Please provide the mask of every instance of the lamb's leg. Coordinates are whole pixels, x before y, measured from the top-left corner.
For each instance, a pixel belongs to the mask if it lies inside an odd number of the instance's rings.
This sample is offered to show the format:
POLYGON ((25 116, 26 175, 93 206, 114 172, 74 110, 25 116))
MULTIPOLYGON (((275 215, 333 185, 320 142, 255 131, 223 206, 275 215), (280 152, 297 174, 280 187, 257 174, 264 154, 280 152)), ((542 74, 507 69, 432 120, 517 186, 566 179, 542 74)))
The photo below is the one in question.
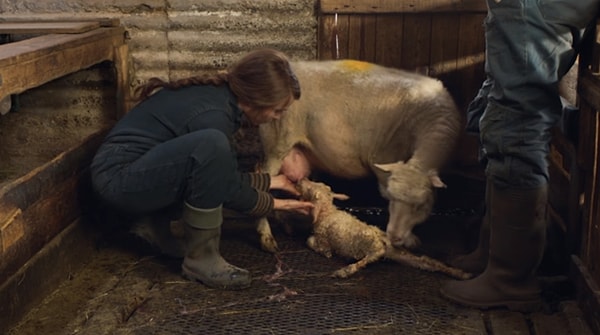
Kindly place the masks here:
POLYGON ((403 264, 420 269, 435 272, 440 272, 455 278, 462 279, 467 279, 472 277, 472 274, 468 273, 456 268, 451 267, 437 260, 424 255, 418 256, 411 253, 408 250, 396 248, 390 245, 386 247, 385 257, 403 264))
POLYGON ((264 251, 275 253, 278 251, 278 246, 276 241, 272 234, 269 223, 266 217, 262 217, 257 220, 256 228, 259 235, 261 247, 264 251))
POLYGON ((346 278, 352 275, 369 264, 377 261, 382 258, 385 254, 385 250, 381 249, 377 251, 367 255, 363 258, 354 263, 351 264, 336 271, 332 274, 333 277, 342 278, 346 278))
POLYGON ((313 250, 318 253, 323 255, 328 258, 332 258, 332 251, 330 246, 327 240, 322 239, 318 239, 314 234, 307 239, 307 245, 313 250))

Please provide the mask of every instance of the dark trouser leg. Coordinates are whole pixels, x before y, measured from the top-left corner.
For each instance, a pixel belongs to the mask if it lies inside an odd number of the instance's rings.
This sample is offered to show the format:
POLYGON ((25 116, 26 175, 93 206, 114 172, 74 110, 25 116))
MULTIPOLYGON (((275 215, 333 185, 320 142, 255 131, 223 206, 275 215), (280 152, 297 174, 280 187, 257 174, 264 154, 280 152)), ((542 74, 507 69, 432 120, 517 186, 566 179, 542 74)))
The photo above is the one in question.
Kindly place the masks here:
POLYGON ((485 214, 480 226, 478 244, 475 250, 468 254, 459 256, 450 261, 450 265, 472 274, 479 274, 484 271, 488 261, 490 230, 490 211, 491 195, 490 197, 491 189, 490 182, 489 179, 486 186, 485 205, 485 214))

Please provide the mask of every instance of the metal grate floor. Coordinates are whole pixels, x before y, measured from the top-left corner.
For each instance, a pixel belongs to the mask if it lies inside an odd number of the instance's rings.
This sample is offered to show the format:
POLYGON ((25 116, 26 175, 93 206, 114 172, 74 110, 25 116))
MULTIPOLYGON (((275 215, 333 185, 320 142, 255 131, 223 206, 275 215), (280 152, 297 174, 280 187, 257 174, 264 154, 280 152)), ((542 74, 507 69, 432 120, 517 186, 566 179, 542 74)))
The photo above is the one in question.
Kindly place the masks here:
MULTIPOLYGON (((257 236, 251 223, 242 221, 225 223, 221 247, 223 256, 233 264, 249 269, 254 276, 251 288, 239 291, 220 291, 181 279, 179 272, 180 260, 164 258, 139 248, 128 240, 103 242, 95 256, 83 270, 77 273, 29 315, 9 334, 187 334, 287 334, 490 334, 491 320, 500 320, 504 328, 535 334, 537 315, 523 315, 506 311, 488 313, 455 305, 444 300, 438 293, 440 284, 449 278, 441 274, 426 272, 387 261, 375 263, 348 279, 336 279, 329 276, 331 272, 346 264, 345 260, 337 258, 328 259, 307 248, 303 231, 293 237, 274 229, 281 250, 277 255, 264 252, 258 248, 257 236)), ((447 233, 455 228, 451 217, 438 217, 439 221, 424 224, 436 230, 436 234, 421 233, 426 252, 430 255, 442 259, 449 255, 444 251, 457 250, 447 233)), ((555 316, 564 325, 569 324, 561 313, 538 314, 555 316)))

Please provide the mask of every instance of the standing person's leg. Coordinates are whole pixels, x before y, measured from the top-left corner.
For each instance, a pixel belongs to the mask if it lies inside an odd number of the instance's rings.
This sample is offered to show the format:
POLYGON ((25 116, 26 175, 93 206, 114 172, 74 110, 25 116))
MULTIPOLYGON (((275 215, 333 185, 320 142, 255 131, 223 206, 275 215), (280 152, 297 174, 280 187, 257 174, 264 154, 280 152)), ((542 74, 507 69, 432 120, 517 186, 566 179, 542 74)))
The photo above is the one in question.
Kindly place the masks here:
POLYGON ((551 127, 555 124, 560 116, 560 102, 558 94, 558 82, 571 65, 575 54, 573 48, 573 31, 568 26, 547 24, 535 1, 529 0, 507 0, 499 2, 488 1, 489 10, 486 25, 487 56, 490 72, 495 78, 489 95, 488 104, 480 123, 482 144, 487 163, 489 202, 486 209, 489 213, 490 226, 489 259, 484 272, 476 278, 461 282, 455 281, 445 284, 440 292, 452 301, 481 308, 504 306, 518 310, 526 310, 540 306, 539 288, 534 274, 544 253, 548 173, 547 158, 551 127))

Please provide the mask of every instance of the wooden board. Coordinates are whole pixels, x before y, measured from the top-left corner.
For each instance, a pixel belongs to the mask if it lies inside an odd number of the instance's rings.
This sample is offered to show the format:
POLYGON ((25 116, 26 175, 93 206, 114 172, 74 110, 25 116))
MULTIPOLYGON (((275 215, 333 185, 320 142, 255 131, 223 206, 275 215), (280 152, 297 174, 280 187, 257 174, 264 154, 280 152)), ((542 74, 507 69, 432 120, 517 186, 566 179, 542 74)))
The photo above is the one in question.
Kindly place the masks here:
POLYGON ((51 34, 39 36, 16 42, 0 45, 0 99, 11 94, 17 94, 31 88, 36 87, 63 76, 89 67, 104 61, 112 61, 116 69, 117 77, 117 94, 119 101, 118 114, 122 115, 129 107, 129 75, 127 67, 127 59, 128 49, 125 39, 125 31, 123 27, 110 27, 108 28, 99 28, 79 34, 51 34))
POLYGON ((412 13, 425 12, 429 13, 442 12, 477 12, 482 13, 487 12, 487 6, 485 1, 479 0, 320 0, 320 11, 323 13, 412 13))
POLYGON ((69 224, 81 216, 82 206, 81 202, 83 189, 90 193, 92 187, 84 187, 85 183, 89 178, 87 170, 94 153, 108 130, 103 129, 84 140, 81 144, 62 153, 47 163, 31 171, 25 175, 0 188, 0 210, 7 210, 0 223, 2 227, 0 258, 0 284, 4 282, 20 268, 39 250, 51 239, 59 233, 69 224))
POLYGON ((86 32, 100 27, 100 22, 89 21, 87 22, 0 22, 0 34, 39 34, 62 33, 76 34, 86 32))
POLYGON ((345 14, 334 15, 324 14, 319 15, 318 52, 318 59, 343 59, 347 58, 368 61, 386 66, 399 68, 439 78, 446 86, 455 99, 460 109, 465 111, 467 105, 476 94, 484 78, 484 50, 485 46, 483 25, 484 13, 429 13, 345 14))

